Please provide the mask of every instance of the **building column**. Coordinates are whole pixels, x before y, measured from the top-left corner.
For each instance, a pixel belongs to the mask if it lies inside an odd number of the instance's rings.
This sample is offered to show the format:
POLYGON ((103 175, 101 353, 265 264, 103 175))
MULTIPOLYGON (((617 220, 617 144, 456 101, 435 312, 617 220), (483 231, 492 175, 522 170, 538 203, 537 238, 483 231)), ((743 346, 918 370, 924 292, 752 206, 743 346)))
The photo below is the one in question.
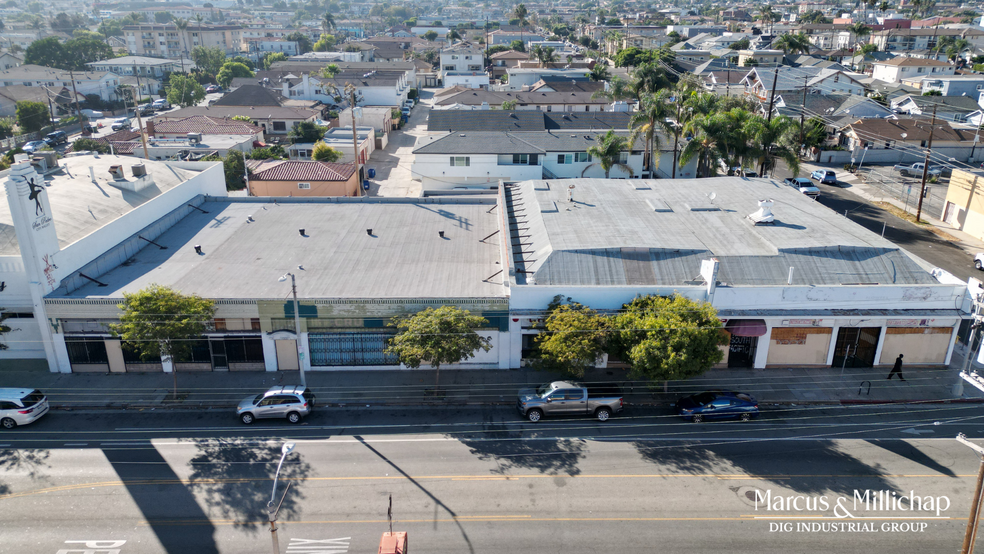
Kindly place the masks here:
POLYGON ((840 327, 839 325, 834 325, 832 331, 831 340, 828 351, 826 363, 827 366, 831 366, 833 362, 833 358, 835 353, 836 345, 840 327))
POLYGON ((767 360, 770 342, 771 342, 772 324, 766 321, 766 333, 758 338, 756 349, 755 358, 753 364, 753 368, 758 369, 765 369, 767 360))
POLYGON ((882 352, 886 334, 887 334, 887 325, 883 325, 880 330, 878 341, 876 348, 874 361, 873 365, 879 365, 879 361, 881 357, 882 352))
POLYGON ((262 333, 261 337, 265 368, 265 371, 270 372, 276 372, 278 369, 278 363, 276 347, 276 341, 267 333, 262 333))
POLYGON ((510 342, 508 363, 507 368, 511 369, 520 367, 522 356, 523 334, 520 318, 514 317, 510 317, 508 322, 509 328, 509 335, 514 339, 510 342))
MULTIPOLYGON (((52 333, 51 343, 53 352, 54 364, 52 364, 52 359, 48 358, 49 368, 51 372, 71 373, 71 365, 68 354, 64 334, 60 333, 52 333)), ((46 345, 46 355, 48 349, 46 345)), ((46 323, 41 324, 46 326, 46 323)))
POLYGON ((310 351, 310 346, 308 338, 309 333, 305 331, 301 335, 299 339, 302 341, 303 349, 302 359, 298 360, 300 365, 307 372, 312 370, 310 351))
POLYGON ((960 320, 958 320, 953 329, 950 340, 945 359, 944 365, 949 366, 954 351, 960 325, 960 320))

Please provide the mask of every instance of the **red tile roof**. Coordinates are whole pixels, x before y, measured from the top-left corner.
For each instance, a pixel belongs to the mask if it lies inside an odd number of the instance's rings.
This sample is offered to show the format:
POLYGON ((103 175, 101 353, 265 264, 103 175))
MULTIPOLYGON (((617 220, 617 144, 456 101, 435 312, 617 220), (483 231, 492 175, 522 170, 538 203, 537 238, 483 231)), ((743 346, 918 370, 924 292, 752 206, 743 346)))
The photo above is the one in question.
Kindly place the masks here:
POLYGON ((181 119, 153 121, 155 133, 199 133, 213 135, 255 135, 263 130, 259 127, 249 123, 222 118, 200 115, 196 115, 181 119))
POLYGON ((255 169, 250 178, 251 180, 274 181, 347 181, 355 171, 354 164, 346 164, 315 161, 269 161, 258 164, 248 164, 255 169))

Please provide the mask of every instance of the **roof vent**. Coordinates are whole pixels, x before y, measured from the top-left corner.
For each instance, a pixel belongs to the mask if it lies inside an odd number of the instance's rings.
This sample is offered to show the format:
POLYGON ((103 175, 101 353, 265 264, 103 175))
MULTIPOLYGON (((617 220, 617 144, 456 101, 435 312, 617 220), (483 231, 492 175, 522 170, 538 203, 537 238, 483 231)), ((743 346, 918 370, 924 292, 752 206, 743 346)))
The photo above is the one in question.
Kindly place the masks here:
POLYGON ((467 135, 463 134, 459 134, 459 137, 464 137, 467 135))
POLYGON ((771 208, 774 202, 770 199, 759 200, 758 203, 759 209, 755 212, 747 217, 752 220, 754 224, 774 224, 774 215, 771 211, 771 208))

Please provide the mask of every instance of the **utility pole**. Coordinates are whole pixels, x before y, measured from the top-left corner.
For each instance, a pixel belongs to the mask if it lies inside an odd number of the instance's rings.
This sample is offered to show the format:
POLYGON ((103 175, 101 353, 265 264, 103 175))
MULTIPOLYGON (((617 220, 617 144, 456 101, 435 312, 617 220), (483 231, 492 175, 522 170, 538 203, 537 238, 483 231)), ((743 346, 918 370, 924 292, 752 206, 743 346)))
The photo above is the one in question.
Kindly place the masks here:
MULTIPOLYGON (((767 122, 770 123, 773 115, 773 111, 775 95, 778 79, 778 74, 780 65, 777 64, 774 71, 773 82, 772 88, 770 94, 770 98, 767 116, 767 122)), ((766 154, 760 167, 759 175, 764 175, 765 171, 765 165, 768 158, 769 145, 766 145, 766 154)))
POLYGON ((972 443, 966 439, 965 435, 961 433, 956 438, 957 441, 969 447, 976 452, 981 459, 974 495, 971 504, 971 509, 963 543, 961 550, 961 554, 972 554, 974 549, 974 544, 976 537, 981 505, 982 487, 984 487, 984 448, 972 443))
POLYGON ((933 133, 935 128, 936 116, 938 104, 934 103, 931 125, 927 149, 924 162, 924 166, 921 183, 919 200, 918 201, 916 219, 916 224, 920 223, 921 212, 925 191, 930 161, 931 149, 932 149, 933 133))
POLYGON ((803 98, 801 110, 800 123, 800 139, 799 141, 802 146, 804 143, 804 132, 805 120, 806 102, 808 87, 808 80, 809 76, 804 76, 804 85, 803 98))
POLYGON ((347 83, 344 90, 350 99, 352 114, 352 124, 355 172, 357 180, 358 194, 361 198, 363 181, 360 171, 358 138, 356 126, 356 94, 357 88, 352 83, 347 83))
POLYGON ((146 137, 142 123, 139 106, 137 104, 137 99, 134 95, 134 90, 131 86, 129 89, 134 105, 135 112, 137 119, 139 131, 144 153, 144 158, 149 160, 149 152, 146 137))
POLYGON ((76 113, 79 118, 80 129, 80 133, 84 133, 85 128, 83 118, 79 106, 75 81, 73 71, 70 70, 70 76, 72 84, 73 90, 73 95, 75 103, 76 113))

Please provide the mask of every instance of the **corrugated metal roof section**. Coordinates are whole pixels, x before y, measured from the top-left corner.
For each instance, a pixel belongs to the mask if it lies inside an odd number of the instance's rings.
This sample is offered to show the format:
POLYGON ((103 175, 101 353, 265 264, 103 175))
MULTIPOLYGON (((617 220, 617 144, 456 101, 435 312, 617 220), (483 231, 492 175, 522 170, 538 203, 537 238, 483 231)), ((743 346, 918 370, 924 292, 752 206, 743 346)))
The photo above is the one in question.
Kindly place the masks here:
MULTIPOLYGON (((774 286, 787 284, 789 268, 795 267, 792 285, 922 284, 938 284, 936 280, 898 250, 853 248, 855 249, 784 252, 774 256, 716 256, 720 263, 718 279, 723 284, 735 286, 774 286)), ((710 251, 673 251, 656 249, 610 248, 602 249, 553 252, 535 273, 535 284, 575 286, 606 285, 669 286, 700 285, 699 275, 701 261, 714 257, 710 251)))
POLYGON ((285 161, 269 168, 261 170, 249 178, 260 181, 343 181, 348 179, 355 171, 353 164, 345 164, 314 161, 285 161))

